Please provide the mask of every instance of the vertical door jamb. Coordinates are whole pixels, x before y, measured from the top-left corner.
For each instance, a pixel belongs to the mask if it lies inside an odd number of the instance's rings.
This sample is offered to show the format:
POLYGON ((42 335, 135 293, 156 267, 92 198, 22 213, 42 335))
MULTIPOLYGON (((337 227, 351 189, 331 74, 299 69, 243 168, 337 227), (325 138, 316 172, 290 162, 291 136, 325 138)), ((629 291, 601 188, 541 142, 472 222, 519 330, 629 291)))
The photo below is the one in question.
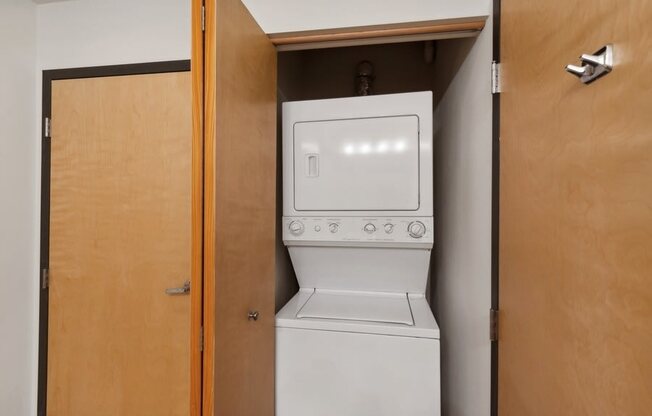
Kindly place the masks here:
POLYGON ((191 250, 192 256, 191 271, 193 284, 191 294, 191 379, 190 416, 202 416, 203 376, 203 355, 205 351, 204 304, 204 187, 204 34, 202 29, 203 15, 203 5, 201 0, 197 1, 193 0, 192 7, 191 81, 192 85, 192 205, 192 246, 191 250))
POLYGON ((215 323, 214 313, 215 309, 215 149, 216 133, 215 129, 216 109, 216 41, 215 37, 216 5, 215 0, 192 0, 193 66, 196 70, 193 77, 193 114, 203 119, 193 126, 195 130, 194 136, 198 146, 202 145, 201 162, 201 177, 192 177, 202 183, 202 222, 197 225, 203 229, 203 243, 201 256, 203 283, 203 301, 201 307, 203 318, 203 354, 201 380, 201 415, 212 415, 214 411, 214 376, 215 360, 214 345, 215 323))
MULTIPOLYGON (((500 93, 498 92, 492 95, 492 224, 491 241, 492 246, 491 253, 491 309, 499 315, 499 261, 500 187, 500 93)), ((491 342, 491 365, 490 412, 491 416, 498 416, 498 356, 499 328, 495 327, 496 336, 491 342)), ((493 0, 493 35, 492 58, 494 62, 500 63, 500 44, 501 0, 493 0)), ((496 326, 499 320, 496 315, 496 326)))

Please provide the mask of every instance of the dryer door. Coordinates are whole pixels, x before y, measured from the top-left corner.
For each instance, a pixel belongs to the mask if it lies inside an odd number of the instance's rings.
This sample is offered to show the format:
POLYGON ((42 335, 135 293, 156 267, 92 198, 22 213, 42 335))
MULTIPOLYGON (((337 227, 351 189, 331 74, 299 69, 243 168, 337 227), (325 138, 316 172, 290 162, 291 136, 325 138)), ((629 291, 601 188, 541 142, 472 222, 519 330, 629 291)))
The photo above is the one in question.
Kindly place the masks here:
POLYGON ((302 122, 294 124, 294 190, 295 211, 385 211, 398 210, 402 211, 417 210, 420 204, 419 187, 419 117, 415 115, 302 122))

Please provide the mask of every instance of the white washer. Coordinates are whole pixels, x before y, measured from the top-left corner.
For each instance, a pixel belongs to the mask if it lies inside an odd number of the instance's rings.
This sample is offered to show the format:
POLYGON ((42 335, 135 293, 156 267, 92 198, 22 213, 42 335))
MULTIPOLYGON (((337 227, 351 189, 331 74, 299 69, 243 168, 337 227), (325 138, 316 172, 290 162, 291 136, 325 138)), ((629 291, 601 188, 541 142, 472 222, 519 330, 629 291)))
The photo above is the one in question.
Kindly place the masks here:
POLYGON ((276 416, 379 416, 388 415, 434 416, 440 414, 440 388, 439 329, 424 295, 433 240, 432 195, 432 93, 414 93, 285 103, 283 107, 283 168, 284 178, 283 239, 288 248, 301 290, 277 313, 276 321, 276 416))

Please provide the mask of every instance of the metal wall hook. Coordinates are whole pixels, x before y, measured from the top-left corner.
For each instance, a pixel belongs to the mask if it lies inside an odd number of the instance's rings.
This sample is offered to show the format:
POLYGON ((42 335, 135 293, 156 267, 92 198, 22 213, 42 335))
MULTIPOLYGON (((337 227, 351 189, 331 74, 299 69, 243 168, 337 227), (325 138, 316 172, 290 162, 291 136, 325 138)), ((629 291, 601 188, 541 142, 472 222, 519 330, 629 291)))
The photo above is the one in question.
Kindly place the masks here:
POLYGON ((565 67, 566 71, 578 77, 583 83, 588 84, 609 73, 613 68, 613 45, 609 44, 596 51, 594 54, 582 54, 580 57, 581 63, 584 65, 580 66, 570 64, 565 67))
POLYGON ((257 311, 249 311, 248 314, 248 320, 251 321, 257 321, 259 317, 259 312, 257 311))
POLYGON ((589 76, 594 72, 593 67, 589 65, 587 65, 579 66, 570 64, 565 67, 566 71, 578 77, 589 76))
POLYGON ((579 57, 582 62, 582 63, 591 65, 595 67, 601 65, 605 66, 606 64, 606 56, 604 55, 595 55, 583 54, 579 57))

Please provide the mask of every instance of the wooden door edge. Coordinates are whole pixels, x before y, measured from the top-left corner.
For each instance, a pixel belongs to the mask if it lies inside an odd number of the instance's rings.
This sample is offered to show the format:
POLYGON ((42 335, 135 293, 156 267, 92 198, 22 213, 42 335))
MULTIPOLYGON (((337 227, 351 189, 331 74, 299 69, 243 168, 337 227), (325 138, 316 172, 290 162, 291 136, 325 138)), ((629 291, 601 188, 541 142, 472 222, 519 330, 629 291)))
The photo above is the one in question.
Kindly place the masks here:
POLYGON ((269 34, 269 38, 276 47, 300 44, 314 44, 350 41, 361 41, 367 39, 387 39, 398 37, 455 32, 479 31, 484 28, 487 16, 479 16, 466 18, 416 22, 396 24, 352 27, 343 28, 305 31, 269 34))
POLYGON ((191 74, 192 80, 192 175, 191 183, 192 195, 191 229, 192 237, 191 260, 191 326, 190 332, 191 338, 190 361, 190 416, 202 416, 202 359, 204 338, 203 327, 203 275, 204 223, 204 193, 203 188, 204 172, 203 101, 204 78, 203 67, 203 34, 201 30, 202 14, 202 6, 201 1, 193 1, 192 8, 191 74))
POLYGON ((201 381, 201 415, 212 415, 214 411, 214 369, 215 357, 214 353, 215 319, 214 315, 215 307, 215 159, 216 83, 216 5, 215 0, 192 0, 193 18, 192 28, 193 36, 193 50, 194 66, 198 67, 197 77, 200 73, 202 88, 195 91, 199 98, 192 101, 196 111, 203 116, 203 127, 197 134, 197 140, 201 140, 203 148, 201 159, 203 163, 202 168, 203 200, 203 222, 201 226, 203 230, 202 265, 203 287, 203 303, 201 307, 203 314, 203 353, 201 381))

